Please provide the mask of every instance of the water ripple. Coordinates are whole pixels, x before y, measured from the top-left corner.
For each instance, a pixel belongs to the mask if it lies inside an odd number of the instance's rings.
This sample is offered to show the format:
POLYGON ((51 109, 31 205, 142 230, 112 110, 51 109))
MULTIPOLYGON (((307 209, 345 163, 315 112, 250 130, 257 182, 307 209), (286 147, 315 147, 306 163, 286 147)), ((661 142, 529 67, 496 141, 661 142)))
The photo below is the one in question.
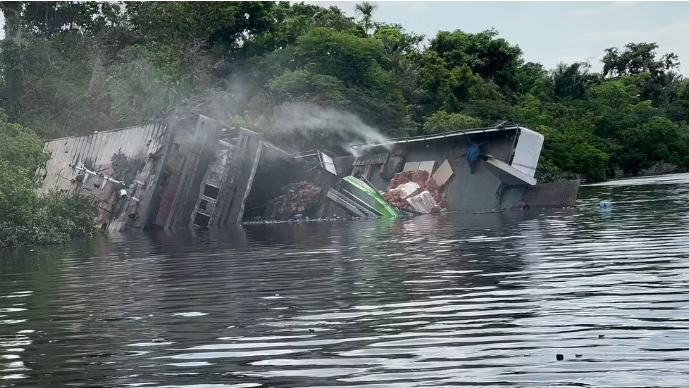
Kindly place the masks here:
POLYGON ((689 174, 615 182, 582 188, 579 210, 533 211, 477 215, 461 214, 348 223, 260 226, 239 230, 110 237, 79 242, 71 246, 2 253, 0 260, 0 387, 74 386, 91 387, 304 387, 311 386, 378 387, 481 386, 686 387, 689 353, 689 234, 689 174), (598 204, 602 199, 614 202, 612 211, 600 211, 598 204))

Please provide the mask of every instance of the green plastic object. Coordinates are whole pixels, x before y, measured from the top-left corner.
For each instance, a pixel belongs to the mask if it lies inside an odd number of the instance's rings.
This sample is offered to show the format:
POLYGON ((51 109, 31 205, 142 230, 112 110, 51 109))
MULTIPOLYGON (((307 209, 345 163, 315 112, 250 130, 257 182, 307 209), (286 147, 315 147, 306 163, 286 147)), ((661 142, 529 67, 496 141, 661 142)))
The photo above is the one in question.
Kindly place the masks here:
POLYGON ((382 215, 380 216, 392 218, 398 217, 398 213, 395 209, 378 191, 359 179, 352 176, 347 176, 342 179, 358 190, 360 194, 368 196, 371 201, 368 201, 375 210, 382 215))

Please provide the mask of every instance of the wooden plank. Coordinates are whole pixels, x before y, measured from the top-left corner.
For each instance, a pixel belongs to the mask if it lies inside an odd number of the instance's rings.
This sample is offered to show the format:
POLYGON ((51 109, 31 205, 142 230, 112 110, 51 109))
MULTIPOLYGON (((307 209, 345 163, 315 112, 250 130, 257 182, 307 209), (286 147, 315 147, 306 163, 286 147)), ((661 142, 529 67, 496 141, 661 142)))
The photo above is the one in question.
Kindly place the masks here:
POLYGON ((418 169, 420 171, 428 171, 430 177, 432 173, 435 166, 436 161, 423 161, 425 162, 420 162, 418 169))
POLYGON ((407 162, 404 167, 403 172, 411 171, 412 172, 417 171, 419 168, 420 162, 407 162))
POLYGON ((362 176, 367 179, 370 179, 372 171, 372 166, 373 165, 369 164, 365 166, 364 169, 362 176))
POLYGON ((436 171, 432 176, 437 185, 441 187, 452 177, 454 173, 448 160, 446 159, 436 171))
POLYGON ((379 157, 376 164, 384 164, 386 163, 388 159, 390 154, 388 153, 382 153, 384 154, 379 154, 379 157))

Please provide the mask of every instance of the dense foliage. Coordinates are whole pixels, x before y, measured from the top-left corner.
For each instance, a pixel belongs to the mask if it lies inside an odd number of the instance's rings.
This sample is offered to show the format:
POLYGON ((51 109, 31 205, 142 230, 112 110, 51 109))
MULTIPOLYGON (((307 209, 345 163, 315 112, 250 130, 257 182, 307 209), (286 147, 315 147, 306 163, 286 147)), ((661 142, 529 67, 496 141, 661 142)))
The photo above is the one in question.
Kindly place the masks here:
POLYGON ((354 6, 356 17, 350 17, 338 8, 286 2, 140 2, 116 3, 68 2, 3 2, 6 36, 1 59, 3 79, 0 104, 15 122, 33 129, 43 138, 86 133, 140 123, 178 113, 201 113, 268 132, 285 147, 296 144, 303 148, 330 141, 329 120, 309 120, 307 131, 281 131, 285 104, 308 104, 351 113, 360 118, 365 128, 375 128, 390 136, 425 134, 495 124, 507 120, 538 130, 547 137, 539 171, 540 180, 577 176, 590 181, 604 180, 617 173, 636 174, 659 164, 670 164, 681 170, 689 166, 689 82, 676 73, 680 60, 672 53, 660 55, 656 43, 631 43, 622 48, 606 48, 602 73, 591 72, 589 63, 561 64, 550 70, 524 60, 520 47, 501 38, 495 30, 474 33, 442 31, 427 40, 397 25, 375 22, 375 5, 365 2, 354 6))
POLYGON ((43 150, 42 141, 32 132, 18 124, 8 123, 6 114, 0 112, 0 186, 0 248, 20 245, 58 243, 67 241, 73 237, 88 235, 94 233, 92 205, 85 198, 54 193, 44 196, 39 196, 35 193, 36 183, 36 171, 48 160, 43 150))

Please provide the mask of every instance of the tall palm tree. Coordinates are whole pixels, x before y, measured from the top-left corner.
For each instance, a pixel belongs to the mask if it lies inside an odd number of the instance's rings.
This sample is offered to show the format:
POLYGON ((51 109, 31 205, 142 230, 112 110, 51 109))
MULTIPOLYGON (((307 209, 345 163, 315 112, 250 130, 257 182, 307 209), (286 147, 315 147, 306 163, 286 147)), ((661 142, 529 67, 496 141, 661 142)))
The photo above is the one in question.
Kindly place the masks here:
POLYGON ((9 1, 0 3, 0 10, 4 17, 4 39, 8 44, 5 49, 10 54, 6 54, 9 61, 5 65, 4 75, 7 85, 10 105, 9 114, 10 118, 16 120, 21 110, 20 106, 22 91, 22 76, 20 63, 21 41, 21 17, 24 4, 18 1, 9 1))
POLYGON ((372 23, 372 17, 374 12, 378 7, 378 6, 367 1, 365 1, 355 5, 355 15, 362 15, 362 21, 364 29, 367 35, 371 27, 372 23))

